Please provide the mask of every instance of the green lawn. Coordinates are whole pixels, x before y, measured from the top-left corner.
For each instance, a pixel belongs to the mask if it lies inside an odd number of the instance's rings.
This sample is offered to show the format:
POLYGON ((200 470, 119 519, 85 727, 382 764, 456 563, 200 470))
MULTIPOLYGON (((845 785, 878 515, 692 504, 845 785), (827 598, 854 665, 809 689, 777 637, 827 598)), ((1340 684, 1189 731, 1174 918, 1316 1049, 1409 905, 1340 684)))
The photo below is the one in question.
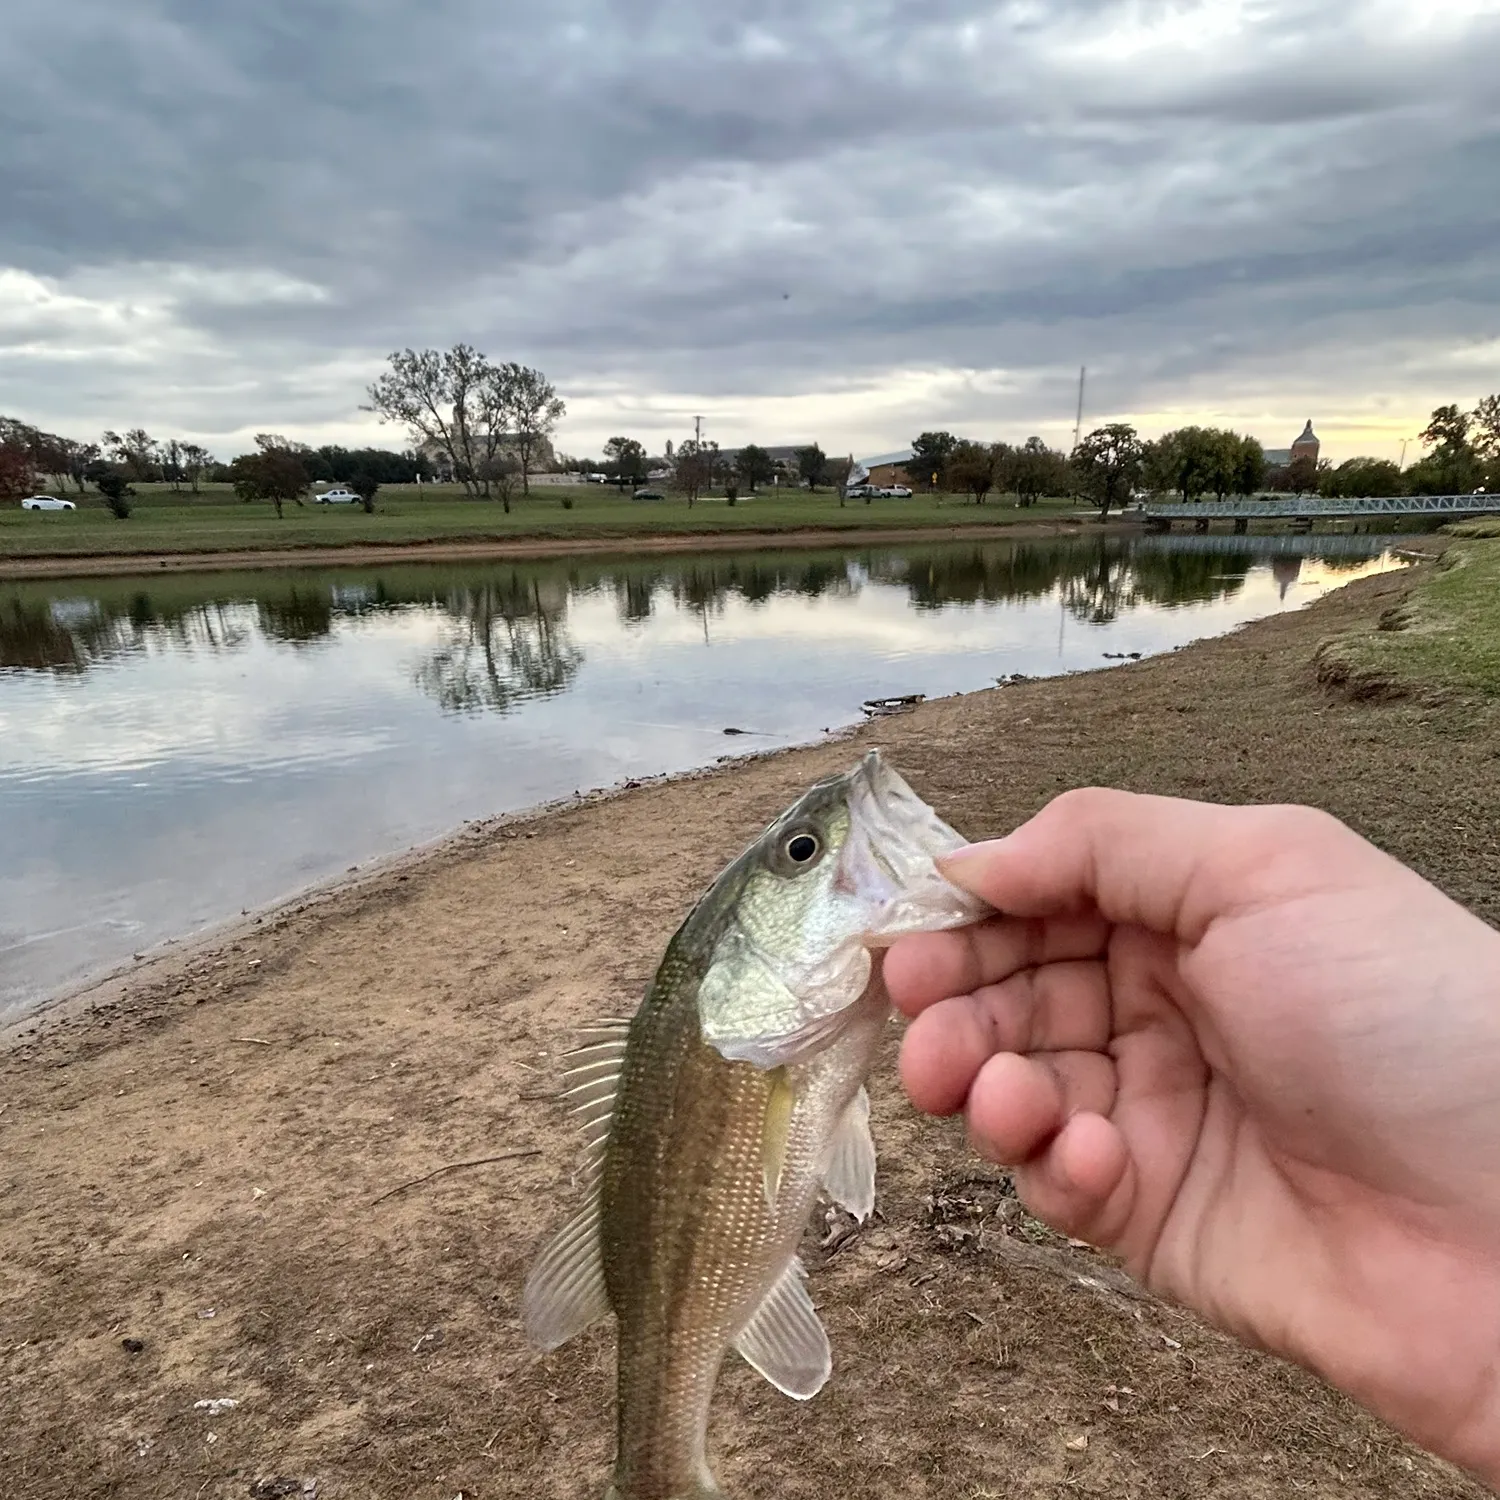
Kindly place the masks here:
POLYGON ((1319 653, 1322 675, 1372 695, 1454 691, 1491 699, 1500 698, 1500 540, 1473 540, 1453 544, 1437 563, 1421 570, 1405 600, 1382 619, 1378 630, 1341 636, 1325 643, 1319 653))
POLYGON ((661 502, 635 501, 602 486, 537 488, 505 514, 498 501, 468 499, 457 486, 389 486, 379 492, 374 516, 357 506, 288 505, 281 521, 268 503, 240 503, 227 487, 206 487, 202 495, 174 494, 166 486, 141 485, 128 520, 115 520, 98 495, 72 496, 80 505, 76 512, 24 512, 14 505, 0 506, 0 559, 35 556, 214 552, 449 540, 614 537, 824 528, 909 527, 1011 522, 1054 517, 1076 510, 1075 501, 1057 500, 1020 510, 1009 498, 977 506, 960 495, 917 496, 907 500, 850 501, 841 509, 834 492, 763 492, 729 507, 722 497, 704 498, 691 508, 677 495, 661 502))

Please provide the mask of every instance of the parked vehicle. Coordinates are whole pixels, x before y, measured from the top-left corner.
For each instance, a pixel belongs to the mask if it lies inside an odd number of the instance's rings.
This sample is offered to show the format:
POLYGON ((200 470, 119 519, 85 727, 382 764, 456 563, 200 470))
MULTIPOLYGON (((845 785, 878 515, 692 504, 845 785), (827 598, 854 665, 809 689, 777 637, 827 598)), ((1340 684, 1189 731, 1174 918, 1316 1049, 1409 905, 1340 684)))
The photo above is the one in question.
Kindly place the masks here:
POLYGON ((21 501, 21 508, 25 510, 48 511, 72 511, 76 509, 76 504, 72 501, 44 495, 27 497, 21 501))
POLYGON ((847 498, 865 499, 877 497, 882 494, 881 488, 868 484, 859 484, 848 487, 845 493, 847 498))
POLYGON ((660 501, 666 498, 664 492, 654 488, 644 487, 633 491, 633 499, 647 501, 660 501))
POLYGON ((882 497, 899 498, 910 498, 914 492, 909 488, 901 485, 895 485, 882 488, 878 492, 882 497))
POLYGON ((315 498, 318 504, 355 504, 362 503, 359 495, 344 487, 337 487, 319 494, 315 498))

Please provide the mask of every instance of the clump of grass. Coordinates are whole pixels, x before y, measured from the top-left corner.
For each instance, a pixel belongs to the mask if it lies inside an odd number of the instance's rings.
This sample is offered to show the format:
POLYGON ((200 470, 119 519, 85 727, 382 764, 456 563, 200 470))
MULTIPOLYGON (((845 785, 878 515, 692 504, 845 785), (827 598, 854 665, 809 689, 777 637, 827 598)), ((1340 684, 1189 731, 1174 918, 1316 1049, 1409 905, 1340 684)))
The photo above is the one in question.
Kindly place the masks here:
POLYGON ((1452 536, 1470 539, 1500 538, 1500 517, 1485 517, 1452 524, 1444 529, 1452 536))
POLYGON ((1437 563, 1416 573, 1411 589, 1399 604, 1382 615, 1374 629, 1344 634, 1321 643, 1316 656, 1319 679, 1363 698, 1469 695, 1489 699, 1500 698, 1500 542, 1468 539, 1451 547, 1437 563))

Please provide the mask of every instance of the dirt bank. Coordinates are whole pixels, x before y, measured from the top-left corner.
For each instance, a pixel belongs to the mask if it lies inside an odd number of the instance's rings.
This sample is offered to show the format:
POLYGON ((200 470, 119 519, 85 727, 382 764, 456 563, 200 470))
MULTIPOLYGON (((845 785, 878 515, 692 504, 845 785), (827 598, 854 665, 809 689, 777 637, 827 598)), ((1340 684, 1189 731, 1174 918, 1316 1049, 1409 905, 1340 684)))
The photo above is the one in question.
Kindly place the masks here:
MULTIPOLYGON (((515 1297, 538 1237, 568 1210, 573 1147, 547 1098, 554 1056, 577 1021, 632 1006, 670 930, 720 863, 813 777, 847 763, 858 746, 879 742, 942 812, 974 836, 1008 829, 1061 788, 1094 781, 1209 798, 1310 801, 1337 813, 1500 922, 1500 860, 1492 814, 1500 795, 1493 717, 1462 705, 1345 701, 1317 685, 1310 659, 1320 637, 1377 617, 1405 584, 1387 574, 1314 605, 1150 663, 937 702, 854 737, 509 825, 262 923, 218 950, 138 976, 120 1004, 46 1028, 0 1059, 0 1341, 4 1354, 0 1495, 45 1499, 289 1495, 315 1479, 319 1497, 599 1499, 608 1447, 610 1345, 602 1332, 541 1359, 520 1342, 515 1297), (516 1150, 534 1154, 448 1174, 376 1200, 439 1166, 516 1150)), ((1221 1340, 1025 1221, 998 1175, 973 1163, 954 1129, 917 1119, 898 1097, 888 1059, 874 1086, 881 1214, 871 1228, 808 1255, 837 1360, 830 1388, 808 1405, 789 1403, 736 1363, 721 1382, 713 1442, 731 1494, 773 1500, 885 1495, 971 1500, 981 1496, 1478 1497, 1481 1491, 1399 1441, 1306 1376, 1221 1340)))
MULTIPOLYGON (((968 540, 1023 539, 1076 534, 1087 524, 1094 535, 1100 528, 1083 519, 951 526, 704 532, 652 535, 628 534, 588 537, 541 537, 480 541, 448 541, 309 547, 247 551, 108 554, 74 556, 0 557, 0 580, 59 577, 108 576, 165 570, 195 572, 368 565, 395 562, 447 563, 502 559, 530 559, 578 555, 662 553, 734 550, 746 551, 968 540)), ((1115 521, 1106 530, 1129 533, 1140 530, 1135 523, 1115 521)))

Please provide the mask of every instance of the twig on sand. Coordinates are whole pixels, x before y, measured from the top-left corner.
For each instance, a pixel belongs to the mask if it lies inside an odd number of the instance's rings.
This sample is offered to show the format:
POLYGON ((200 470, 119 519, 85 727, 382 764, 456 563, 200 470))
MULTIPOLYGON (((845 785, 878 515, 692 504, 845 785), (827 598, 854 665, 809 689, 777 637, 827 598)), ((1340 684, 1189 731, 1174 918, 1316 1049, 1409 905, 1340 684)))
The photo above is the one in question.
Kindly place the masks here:
POLYGON ((527 1148, 490 1156, 448 1164, 389 1189, 371 1201, 372 1207, 410 1188, 427 1182, 439 1176, 463 1169, 509 1160, 540 1155, 541 1148, 527 1148))
POLYGON ((274 1045, 272 1041, 256 1037, 234 1037, 229 1040, 236 1043, 251 1044, 265 1046, 269 1046, 274 1045))

